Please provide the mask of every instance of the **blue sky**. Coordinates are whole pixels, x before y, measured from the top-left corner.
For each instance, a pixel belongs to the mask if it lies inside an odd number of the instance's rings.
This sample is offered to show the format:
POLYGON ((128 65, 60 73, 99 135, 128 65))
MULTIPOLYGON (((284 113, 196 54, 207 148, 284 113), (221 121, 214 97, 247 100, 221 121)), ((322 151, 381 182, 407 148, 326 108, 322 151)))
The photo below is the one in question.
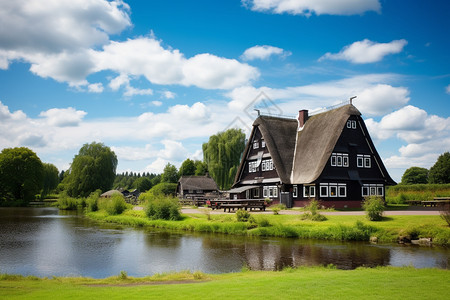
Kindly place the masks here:
POLYGON ((93 141, 102 142, 114 150, 119 160, 118 171, 160 172, 168 161, 178 166, 185 158, 202 159, 201 146, 213 134, 231 127, 241 127, 248 135, 258 107, 263 113, 274 112, 293 117, 300 108, 315 111, 343 102, 356 95, 355 105, 361 112, 377 148, 393 178, 399 181, 405 169, 412 166, 431 167, 441 153, 450 150, 450 40, 448 36, 450 5, 448 1, 317 0, 151 1, 63 0, 56 1, 0 0, 0 149, 21 146, 29 147, 36 152, 42 161, 55 164, 60 170, 66 170, 82 145, 93 141))

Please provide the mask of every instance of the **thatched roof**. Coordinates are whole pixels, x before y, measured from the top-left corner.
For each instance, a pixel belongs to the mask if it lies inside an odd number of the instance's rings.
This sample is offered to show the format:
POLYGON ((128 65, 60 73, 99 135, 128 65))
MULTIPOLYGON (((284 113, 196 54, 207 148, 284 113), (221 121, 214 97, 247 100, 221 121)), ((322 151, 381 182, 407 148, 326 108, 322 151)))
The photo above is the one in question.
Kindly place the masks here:
POLYGON ((111 197, 116 194, 121 195, 123 196, 122 192, 118 190, 110 190, 100 195, 100 197, 104 198, 108 198, 111 197))
POLYGON ((294 167, 291 174, 290 183, 296 184, 311 183, 315 181, 320 175, 326 164, 345 126, 348 119, 351 115, 355 115, 360 116, 361 114, 354 106, 349 104, 323 113, 312 116, 308 119, 302 130, 297 132, 297 136, 295 148, 294 161, 294 167))
POLYGON ((214 179, 208 176, 183 176, 178 180, 178 185, 181 185, 182 190, 218 190, 218 187, 214 179))

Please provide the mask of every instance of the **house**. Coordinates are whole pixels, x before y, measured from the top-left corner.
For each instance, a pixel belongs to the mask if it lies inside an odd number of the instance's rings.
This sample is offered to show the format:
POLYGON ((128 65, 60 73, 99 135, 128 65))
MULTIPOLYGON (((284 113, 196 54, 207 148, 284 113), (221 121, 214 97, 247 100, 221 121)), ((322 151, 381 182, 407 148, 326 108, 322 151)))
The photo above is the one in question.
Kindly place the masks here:
POLYGON ((204 176, 182 176, 178 181, 176 193, 179 198, 189 198, 202 197, 206 195, 211 193, 218 194, 218 187, 216 183, 213 178, 211 178, 208 174, 204 176))
POLYGON ((370 195, 385 196, 385 186, 396 184, 389 175, 371 139, 360 112, 352 104, 348 104, 310 117, 307 110, 300 110, 297 120, 292 119, 261 115, 254 121, 252 131, 241 160, 230 195, 231 198, 270 198, 275 201, 280 201, 289 207, 306 205, 311 199, 320 200, 321 204, 328 207, 360 207, 362 199, 370 195))

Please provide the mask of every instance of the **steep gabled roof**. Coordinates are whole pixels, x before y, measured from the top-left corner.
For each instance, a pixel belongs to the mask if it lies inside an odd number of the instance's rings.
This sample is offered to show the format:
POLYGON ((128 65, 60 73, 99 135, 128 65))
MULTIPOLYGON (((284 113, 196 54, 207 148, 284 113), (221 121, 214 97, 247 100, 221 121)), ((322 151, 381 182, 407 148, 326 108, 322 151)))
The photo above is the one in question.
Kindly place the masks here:
POLYGON ((282 182, 289 182, 292 167, 294 152, 293 150, 295 146, 295 137, 297 126, 297 121, 294 119, 290 119, 267 116, 259 116, 252 125, 258 127, 264 139, 273 161, 278 174, 282 182))
POLYGON ((183 190, 218 190, 218 187, 214 179, 208 176, 183 176, 179 179, 178 184, 182 186, 183 190))
POLYGON ((355 115, 360 116, 361 114, 353 105, 349 104, 323 113, 312 116, 306 122, 302 130, 297 132, 297 139, 294 153, 294 167, 291 174, 290 183, 296 184, 311 183, 315 181, 321 174, 345 126, 348 119, 351 115, 355 115))

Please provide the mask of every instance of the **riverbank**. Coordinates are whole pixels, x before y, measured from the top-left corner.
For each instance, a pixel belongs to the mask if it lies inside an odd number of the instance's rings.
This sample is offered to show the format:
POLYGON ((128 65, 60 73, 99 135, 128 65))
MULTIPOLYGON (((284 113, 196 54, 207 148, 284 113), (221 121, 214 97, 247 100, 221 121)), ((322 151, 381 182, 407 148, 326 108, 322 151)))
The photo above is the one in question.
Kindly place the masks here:
POLYGON ((151 277, 137 278, 130 278, 124 273, 106 279, 72 278, 59 277, 49 278, 26 277, 11 275, 0 275, 0 293, 3 299, 48 299, 52 298, 65 299, 183 299, 279 299, 282 294, 282 299, 398 299, 403 298, 424 299, 448 299, 448 287, 450 283, 450 274, 449 270, 431 269, 417 269, 410 267, 396 268, 392 267, 362 268, 347 271, 324 267, 309 267, 294 269, 289 268, 282 271, 244 271, 236 273, 220 274, 206 274, 199 272, 184 272, 172 274, 158 274, 151 277))
POLYGON ((327 221, 318 222, 307 220, 302 220, 300 214, 285 214, 277 215, 269 214, 253 213, 250 222, 237 222, 235 214, 215 214, 208 210, 198 209, 195 213, 183 214, 182 220, 178 221, 152 220, 148 219, 143 211, 135 210, 127 210, 119 215, 109 215, 103 211, 88 213, 87 217, 99 221, 137 227, 162 228, 173 230, 180 230, 196 232, 205 232, 255 236, 289 237, 294 238, 351 241, 373 241, 389 243, 400 241, 407 242, 413 240, 430 239, 433 245, 450 246, 450 229, 445 222, 437 215, 389 215, 384 217, 382 221, 376 222, 369 222, 363 214, 353 214, 349 215, 341 214, 326 215, 327 221))

